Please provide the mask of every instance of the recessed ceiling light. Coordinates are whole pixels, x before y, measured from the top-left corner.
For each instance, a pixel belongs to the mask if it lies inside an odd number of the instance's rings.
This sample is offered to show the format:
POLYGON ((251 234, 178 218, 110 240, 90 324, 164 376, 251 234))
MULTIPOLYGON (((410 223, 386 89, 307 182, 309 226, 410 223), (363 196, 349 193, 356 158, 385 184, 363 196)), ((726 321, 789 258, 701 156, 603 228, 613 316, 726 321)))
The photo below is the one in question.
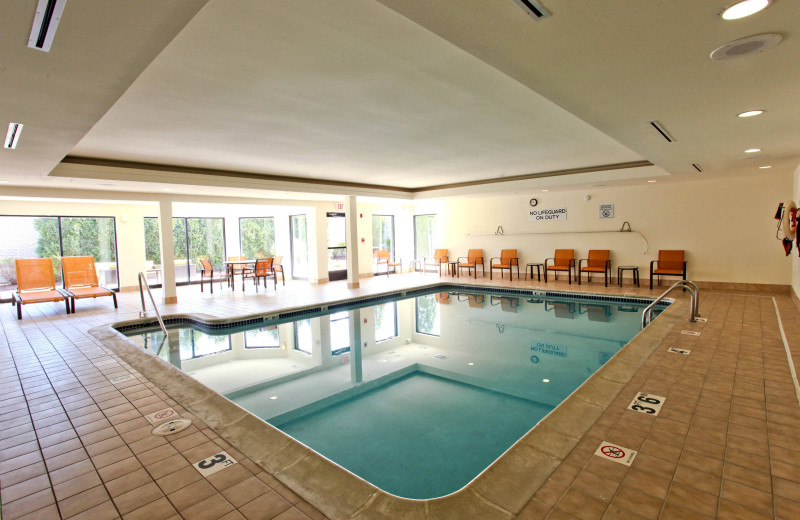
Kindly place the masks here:
POLYGON ((9 183, 9 181, 7 180, 0 180, 0 183, 9 183))
POLYGON ((760 115, 764 113, 764 110, 752 110, 744 112, 738 114, 738 117, 742 118, 746 118, 755 116, 760 115))
POLYGON ((544 192, 548 192, 551 190, 547 189, 543 189, 540 191, 544 192))
POLYGON ((4 143, 4 147, 8 149, 15 149, 19 140, 23 124, 11 122, 9 125, 6 139, 4 143))
POLYGON ((762 165, 764 166, 759 166, 759 169, 768 169, 773 167, 770 165, 762 165))
POLYGON ((542 380, 545 383, 549 383, 550 381, 550 379, 546 379, 546 378, 542 380))
POLYGON ((739 58, 756 54, 770 49, 779 44, 782 40, 783 36, 777 33, 765 33, 745 37, 729 42, 717 48, 711 52, 710 58, 714 60, 723 60, 739 58))
POLYGON ((756 153, 762 151, 762 149, 758 148, 750 148, 752 149, 748 149, 744 150, 744 153, 756 153))
POLYGON ((654 180, 649 180, 646 182, 651 183, 655 183, 658 181, 654 180))
POLYGON ((173 191, 169 188, 162 188, 161 192, 162 191, 165 192, 169 192, 173 191))
POLYGON ((470 366, 474 366, 474 362, 469 362, 468 365, 470 366))
POLYGON ((725 20, 731 20, 740 19, 754 14, 764 9, 769 6, 771 0, 744 0, 725 8, 720 15, 725 20))
POLYGON ((276 396, 270 396, 269 399, 272 400, 276 400, 279 398, 276 396))

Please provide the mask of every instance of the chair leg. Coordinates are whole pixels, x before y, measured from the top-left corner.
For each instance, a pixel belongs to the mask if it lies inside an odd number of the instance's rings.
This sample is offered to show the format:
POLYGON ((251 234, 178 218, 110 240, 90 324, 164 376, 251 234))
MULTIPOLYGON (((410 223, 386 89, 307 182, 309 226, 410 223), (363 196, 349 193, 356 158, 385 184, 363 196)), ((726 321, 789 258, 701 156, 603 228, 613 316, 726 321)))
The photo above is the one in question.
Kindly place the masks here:
MULTIPOLYGON (((65 298, 66 309, 66 313, 70 315, 70 298, 65 298)), ((75 298, 71 298, 72 310, 73 315, 75 312, 75 298)))
POLYGON ((17 314, 18 320, 21 320, 22 316, 22 302, 20 301, 17 305, 17 314))
POLYGON ((116 293, 112 292, 112 296, 114 305, 114 308, 118 308, 117 297, 116 298, 116 293))

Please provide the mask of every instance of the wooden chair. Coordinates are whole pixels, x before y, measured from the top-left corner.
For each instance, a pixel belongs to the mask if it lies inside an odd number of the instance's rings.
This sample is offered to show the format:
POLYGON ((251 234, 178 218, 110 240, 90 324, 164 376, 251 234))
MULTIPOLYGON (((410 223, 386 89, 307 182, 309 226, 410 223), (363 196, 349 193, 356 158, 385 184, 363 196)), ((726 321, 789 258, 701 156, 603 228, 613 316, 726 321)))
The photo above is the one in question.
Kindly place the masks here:
POLYGON ((448 249, 436 249, 434 253, 433 257, 426 257, 424 260, 423 273, 427 271, 427 266, 432 266, 437 268, 441 277, 441 265, 448 262, 448 249))
POLYGON ((485 278, 485 267, 482 249, 469 249, 467 257, 459 257, 457 260, 457 265, 459 273, 461 269, 468 269, 468 274, 471 274, 474 270, 474 278, 477 279, 477 266, 480 265, 482 269, 482 274, 485 278))
POLYGON ((273 260, 273 269, 277 276, 277 273, 280 273, 282 277, 282 285, 285 286, 285 277, 283 268, 281 264, 283 256, 275 256, 273 260))
POLYGON ((253 278, 256 291, 258 291, 259 279, 263 279, 265 290, 267 287, 267 278, 272 276, 274 284, 274 289, 277 290, 277 279, 276 274, 273 268, 273 258, 266 258, 264 259, 257 259, 254 267, 243 275, 244 278, 253 278))
POLYGON ((388 250, 378 250, 374 253, 377 259, 376 274, 381 274, 380 269, 381 265, 385 265, 385 273, 388 277, 391 267, 393 273, 397 273, 399 269, 402 274, 402 260, 392 259, 388 250))
POLYGON ((591 273, 598 273, 602 272, 604 275, 605 286, 608 286, 609 279, 611 279, 611 271, 610 250, 590 250, 587 259, 580 259, 578 263, 578 285, 581 285, 581 273, 587 273, 587 284, 590 280, 591 273), (581 266, 584 260, 588 264, 584 267, 581 266))
MULTIPOLYGON (((206 278, 209 280, 209 284, 212 295, 213 293, 214 269, 212 264, 208 261, 210 260, 200 258, 197 260, 197 264, 199 267, 199 271, 201 276, 200 283, 201 288, 201 292, 203 292, 204 281, 206 278)), ((223 279, 221 277, 219 280, 221 288, 223 279)))
POLYGON ((85 298, 95 298, 105 296, 111 296, 113 299, 114 307, 118 308, 116 293, 108 288, 99 285, 93 256, 75 256, 71 257, 61 257, 64 289, 71 299, 71 312, 75 314, 75 300, 85 298))
POLYGON ((653 285, 653 275, 658 276, 658 285, 661 285, 661 276, 679 276, 686 281, 686 269, 687 263, 685 260, 685 250, 659 250, 658 259, 650 262, 650 288, 652 291, 653 285))
POLYGON ((553 270, 556 281, 559 270, 560 271, 567 271, 569 283, 570 285, 575 267, 574 250, 572 249, 556 249, 553 258, 549 258, 545 260, 545 281, 547 284, 548 272, 553 270), (552 265, 547 265, 550 260, 553 261, 552 265))
POLYGON ((490 259, 490 281, 492 278, 493 270, 497 269, 501 270, 501 279, 503 276, 503 270, 509 270, 510 280, 513 280, 512 267, 516 266, 518 277, 519 279, 519 260, 516 249, 505 249, 501 251, 501 257, 495 257, 490 259), (498 259, 498 264, 493 262, 498 259))
POLYGON ((64 301, 66 306, 66 313, 70 315, 70 308, 69 295, 56 288, 52 262, 51 258, 37 258, 33 259, 16 259, 17 290, 13 294, 12 304, 17 306, 17 316, 20 321, 22 317, 22 305, 33 303, 64 301))
POLYGON ((490 304, 494 306, 500 304, 502 311, 507 312, 518 313, 517 309, 520 305, 519 298, 505 297, 499 297, 491 296, 490 304), (496 300, 499 303, 495 303, 496 300))

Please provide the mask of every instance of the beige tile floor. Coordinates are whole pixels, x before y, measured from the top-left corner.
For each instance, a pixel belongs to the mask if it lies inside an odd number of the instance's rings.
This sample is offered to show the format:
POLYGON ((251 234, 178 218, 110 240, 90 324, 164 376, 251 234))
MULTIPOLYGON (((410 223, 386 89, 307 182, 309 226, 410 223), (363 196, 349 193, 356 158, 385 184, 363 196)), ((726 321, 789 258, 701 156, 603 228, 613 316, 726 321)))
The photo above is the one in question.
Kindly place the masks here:
MULTIPOLYGON (((755 292, 703 290, 701 312, 710 321, 674 328, 565 460, 517 515, 518 519, 757 518, 800 519, 800 410, 778 325, 774 297, 796 362, 800 357, 800 314, 787 293, 755 292), (658 418, 625 410, 633 395, 639 391, 668 397, 658 418), (629 468, 592 455, 603 440, 640 451, 629 468), (665 352, 667 345, 690 349, 689 357, 665 352), (682 327, 702 332, 697 337, 680 334, 682 327)), ((170 406, 186 417, 192 414, 86 333, 94 326, 137 317, 138 293, 122 293, 118 311, 107 301, 79 301, 77 315, 65 316, 61 304, 26 305, 24 319, 19 323, 10 304, 0 314, 0 492, 2 518, 275 518, 283 520, 325 517, 238 451, 195 417, 192 428, 170 437, 154 437, 145 415, 170 406), (205 479, 189 464, 222 449, 241 462, 205 479), (110 380, 129 373, 135 378, 115 384, 110 380)), ((349 290, 343 282, 314 286, 295 281, 268 293, 215 288, 214 296, 194 286, 179 289, 179 304, 162 307, 164 313, 187 312, 232 316, 333 300, 440 281, 439 276, 414 274, 363 280, 361 289, 349 290)), ((562 281, 546 284, 514 280, 511 285, 616 293, 623 290, 596 282, 578 287, 562 281)), ((659 294, 659 290, 637 289, 626 283, 624 293, 659 294)))

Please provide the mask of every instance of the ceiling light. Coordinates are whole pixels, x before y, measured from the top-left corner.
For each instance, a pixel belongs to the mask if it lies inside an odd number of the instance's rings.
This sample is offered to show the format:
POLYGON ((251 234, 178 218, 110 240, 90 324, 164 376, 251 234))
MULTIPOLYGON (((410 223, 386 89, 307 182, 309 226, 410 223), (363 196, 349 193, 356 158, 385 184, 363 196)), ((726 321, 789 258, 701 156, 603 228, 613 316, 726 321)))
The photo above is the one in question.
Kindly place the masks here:
POLYGON ((547 189, 543 189, 540 191, 544 192, 548 192, 551 190, 547 189))
POLYGON ((725 20, 734 20, 743 18, 754 14, 768 7, 770 0, 745 0, 725 8, 720 15, 725 20))
MULTIPOLYGON (((773 167, 770 165, 762 165, 764 166, 759 166, 759 169, 768 169, 773 167)), ((6 180, 5 182, 7 182, 6 180)))
POLYGON ((9 126, 5 142, 4 143, 4 147, 8 149, 15 149, 19 140, 23 124, 11 122, 9 126))
POLYGON ((276 396, 270 396, 269 399, 272 400, 276 400, 279 398, 276 396))
POLYGON ((169 192, 173 191, 169 188, 162 188, 161 192, 162 191, 165 192, 169 192))
POLYGON ((550 381, 550 379, 546 379, 546 378, 542 380, 545 383, 549 383, 550 381))
POLYGON ((752 110, 744 112, 738 114, 738 117, 742 118, 746 118, 755 116, 760 115, 764 113, 764 110, 752 110))
POLYGON ((710 58, 714 60, 724 60, 738 58, 755 54, 771 49, 781 42, 783 35, 776 33, 765 33, 744 37, 727 43, 717 48, 710 53, 710 58))
POLYGON ((655 183, 658 181, 654 180, 649 180, 646 182, 651 183, 655 183))
POLYGON ((752 149, 748 149, 744 150, 744 153, 754 153, 762 151, 762 149, 758 148, 750 148, 752 149))
POLYGON ((469 362, 468 365, 470 366, 474 366, 474 362, 469 362))
POLYGON ((29 39, 28 47, 48 52, 49 51, 66 2, 66 0, 39 0, 36 10, 32 28, 29 39))
POLYGON ((8 183, 11 181, 5 180, 0 180, 0 183, 8 183))

